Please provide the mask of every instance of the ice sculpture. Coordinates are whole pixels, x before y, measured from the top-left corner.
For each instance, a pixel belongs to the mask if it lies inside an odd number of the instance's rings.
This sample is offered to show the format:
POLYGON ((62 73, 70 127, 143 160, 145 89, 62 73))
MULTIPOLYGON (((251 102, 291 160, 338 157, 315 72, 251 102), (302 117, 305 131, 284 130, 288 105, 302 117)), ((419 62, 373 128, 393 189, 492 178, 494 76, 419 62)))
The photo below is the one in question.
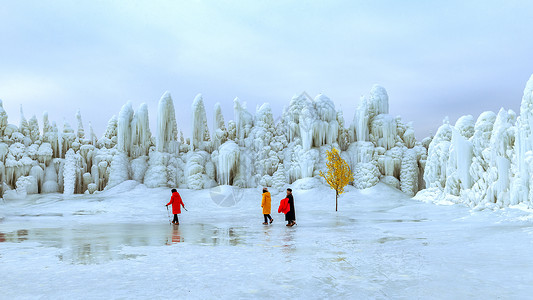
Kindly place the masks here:
POLYGON ((424 176, 427 187, 432 189, 431 193, 437 192, 438 198, 442 198, 456 202, 462 202, 474 207, 482 207, 496 208, 523 203, 531 207, 533 198, 533 192, 531 188, 533 184, 533 138, 532 134, 533 106, 533 75, 527 83, 523 95, 519 117, 511 110, 500 109, 499 113, 489 112, 482 113, 474 124, 472 115, 459 118, 455 125, 443 124, 429 146, 428 155, 424 176))
POLYGON ((324 166, 323 152, 335 146, 356 174, 353 185, 358 188, 367 188, 381 181, 412 195, 425 188, 439 191, 441 197, 475 206, 501 207, 521 203, 533 205, 533 76, 525 87, 519 118, 513 111, 485 112, 475 120, 473 116, 460 117, 453 126, 446 119, 434 137, 416 141, 413 125, 389 114, 389 98, 385 88, 375 85, 361 100, 356 109, 353 121, 347 128, 342 113, 327 96, 320 94, 313 98, 304 92, 293 97, 284 109, 280 118, 276 119, 269 104, 259 105, 252 114, 238 98, 233 99, 234 119, 225 121, 220 102, 214 106, 213 130, 209 130, 203 98, 199 94, 192 102, 193 129, 190 136, 178 135, 174 104, 168 91, 159 99, 155 135, 150 132, 148 106, 142 103, 135 112, 131 103, 126 103, 116 116, 111 117, 103 134, 98 140, 91 128, 85 131, 80 111, 76 112, 76 131, 65 120, 62 130, 43 113, 41 129, 35 117, 26 120, 21 107, 21 122, 19 126, 10 124, 0 101, 0 178, 3 182, 1 192, 13 199, 31 193, 96 193, 127 180, 135 180, 149 187, 167 186, 196 189, 208 188, 218 184, 244 187, 271 186, 281 189, 302 178, 315 177, 324 166))

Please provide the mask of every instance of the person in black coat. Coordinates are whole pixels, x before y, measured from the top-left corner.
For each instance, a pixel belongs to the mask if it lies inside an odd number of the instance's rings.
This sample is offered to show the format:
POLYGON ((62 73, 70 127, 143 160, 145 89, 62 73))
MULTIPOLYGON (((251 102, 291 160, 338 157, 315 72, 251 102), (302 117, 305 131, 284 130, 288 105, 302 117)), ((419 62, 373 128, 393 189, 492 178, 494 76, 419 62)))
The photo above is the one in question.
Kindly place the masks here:
POLYGON ((295 223, 296 218, 295 216, 294 199, 292 193, 292 189, 288 188, 287 191, 288 204, 289 204, 290 211, 286 213, 285 218, 288 223, 286 226, 292 227, 292 226, 296 225, 296 221, 295 223))

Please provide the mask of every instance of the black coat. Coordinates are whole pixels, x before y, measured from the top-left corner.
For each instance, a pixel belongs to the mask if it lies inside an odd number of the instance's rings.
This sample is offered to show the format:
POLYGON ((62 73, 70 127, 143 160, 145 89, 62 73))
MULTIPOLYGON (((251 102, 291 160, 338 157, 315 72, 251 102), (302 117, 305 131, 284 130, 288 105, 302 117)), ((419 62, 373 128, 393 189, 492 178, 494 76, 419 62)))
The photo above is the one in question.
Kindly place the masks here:
POLYGON ((286 197, 289 199, 288 202, 290 209, 290 211, 286 213, 285 218, 286 221, 294 221, 296 220, 295 215, 294 202, 293 195, 291 194, 286 197))

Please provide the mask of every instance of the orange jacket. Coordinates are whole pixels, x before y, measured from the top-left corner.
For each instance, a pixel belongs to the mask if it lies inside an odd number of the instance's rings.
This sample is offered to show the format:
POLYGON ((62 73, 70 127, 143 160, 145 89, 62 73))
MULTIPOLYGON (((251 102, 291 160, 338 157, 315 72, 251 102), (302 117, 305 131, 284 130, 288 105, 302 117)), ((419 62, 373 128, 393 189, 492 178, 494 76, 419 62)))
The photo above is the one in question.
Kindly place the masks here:
POLYGON ((289 199, 287 198, 285 198, 281 200, 280 203, 278 210, 278 213, 283 213, 285 214, 290 211, 290 206, 288 202, 289 199))
POLYGON ((263 209, 263 214, 270 214, 271 212, 271 197, 270 192, 266 192, 262 194, 262 199, 261 206, 263 209))
POLYGON ((171 204, 172 204, 172 213, 175 214, 180 214, 181 212, 181 206, 185 207, 184 206, 184 204, 179 193, 178 192, 174 192, 171 197, 170 202, 166 204, 167 206, 171 204))

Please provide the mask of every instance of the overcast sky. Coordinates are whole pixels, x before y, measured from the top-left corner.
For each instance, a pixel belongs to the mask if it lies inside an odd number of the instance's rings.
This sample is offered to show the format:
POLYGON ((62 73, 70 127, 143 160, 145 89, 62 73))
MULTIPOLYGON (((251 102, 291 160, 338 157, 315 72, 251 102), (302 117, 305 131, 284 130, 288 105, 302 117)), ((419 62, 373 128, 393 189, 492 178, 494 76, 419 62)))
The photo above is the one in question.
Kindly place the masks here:
POLYGON ((422 138, 436 131, 446 115, 452 123, 460 116, 470 114, 476 118, 485 110, 499 111, 500 106, 518 111, 525 84, 533 72, 533 1, 527 1, 192 1, 0 1, 0 96, 11 123, 19 125, 21 104, 26 118, 36 114, 41 124, 44 110, 62 129, 64 120, 76 128, 75 113, 80 109, 86 130, 90 120, 97 135, 102 136, 109 119, 129 100, 136 110, 142 102, 148 104, 153 134, 159 98, 167 90, 172 93, 178 126, 187 136, 191 135, 191 104, 196 94, 202 92, 209 120, 213 119, 214 103, 221 102, 226 122, 233 118, 233 99, 237 97, 247 102, 248 110, 254 112, 257 105, 270 102, 277 118, 293 96, 304 91, 313 96, 321 92, 333 100, 337 108, 342 108, 347 124, 351 123, 361 95, 367 94, 375 82, 385 87, 389 95, 390 113, 413 123, 417 137, 422 138))

